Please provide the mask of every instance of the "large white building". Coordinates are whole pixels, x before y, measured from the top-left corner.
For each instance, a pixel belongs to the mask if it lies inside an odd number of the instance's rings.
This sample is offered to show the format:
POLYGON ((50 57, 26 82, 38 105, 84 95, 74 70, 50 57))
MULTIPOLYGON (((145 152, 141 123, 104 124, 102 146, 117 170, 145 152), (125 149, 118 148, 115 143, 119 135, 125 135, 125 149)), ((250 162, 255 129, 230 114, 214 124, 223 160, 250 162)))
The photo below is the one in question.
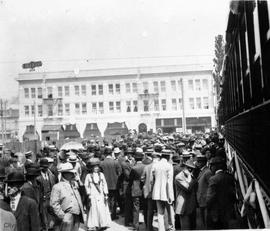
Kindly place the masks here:
MULTIPOLYGON (((157 66, 126 68, 98 69, 74 71, 42 72, 34 72, 20 73, 17 79, 19 83, 20 114, 19 119, 19 137, 23 136, 28 125, 34 125, 41 139, 51 139, 40 135, 49 131, 65 129, 66 124, 75 124, 81 136, 85 133, 86 124, 91 123, 98 126, 102 136, 108 124, 116 122, 125 122, 128 129, 142 130, 146 128, 155 131, 159 128, 165 132, 202 130, 216 126, 215 122, 212 71, 209 67, 201 65, 186 65, 182 66, 171 65, 167 66, 157 66)), ((56 134, 55 139, 61 138, 61 132, 56 134)))

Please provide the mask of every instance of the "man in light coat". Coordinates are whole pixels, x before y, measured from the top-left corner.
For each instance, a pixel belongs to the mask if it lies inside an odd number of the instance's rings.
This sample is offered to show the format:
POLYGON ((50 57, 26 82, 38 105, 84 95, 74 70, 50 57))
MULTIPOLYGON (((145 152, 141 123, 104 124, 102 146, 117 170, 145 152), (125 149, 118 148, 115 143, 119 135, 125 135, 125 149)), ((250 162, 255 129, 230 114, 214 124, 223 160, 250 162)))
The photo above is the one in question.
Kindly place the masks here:
POLYGON ((153 162, 145 167, 142 175, 141 180, 143 183, 144 184, 143 189, 143 194, 146 201, 144 211, 144 220, 146 225, 146 229, 149 231, 153 231, 153 224, 152 226, 154 213, 155 202, 152 198, 152 187, 150 183, 150 182, 152 178, 152 169, 153 165, 157 163, 160 159, 160 153, 153 152, 152 155, 153 162))
POLYGON ((83 207, 80 195, 78 189, 74 183, 75 175, 76 170, 74 170, 72 164, 68 163, 64 163, 59 166, 59 172, 61 172, 62 178, 60 182, 54 185, 52 189, 50 203, 56 216, 58 217, 59 221, 57 225, 57 230, 62 231, 79 231, 80 222, 83 221, 84 223, 83 216, 83 207))
POLYGON ((168 217, 168 227, 166 230, 175 230, 174 225, 174 216, 173 203, 174 199, 173 184, 173 166, 169 162, 170 158, 172 154, 170 150, 163 150, 161 154, 161 160, 153 166, 152 173, 153 178, 151 181, 151 185, 153 185, 152 199, 156 201, 158 216, 158 222, 159 230, 165 230, 164 216, 166 210, 168 217))

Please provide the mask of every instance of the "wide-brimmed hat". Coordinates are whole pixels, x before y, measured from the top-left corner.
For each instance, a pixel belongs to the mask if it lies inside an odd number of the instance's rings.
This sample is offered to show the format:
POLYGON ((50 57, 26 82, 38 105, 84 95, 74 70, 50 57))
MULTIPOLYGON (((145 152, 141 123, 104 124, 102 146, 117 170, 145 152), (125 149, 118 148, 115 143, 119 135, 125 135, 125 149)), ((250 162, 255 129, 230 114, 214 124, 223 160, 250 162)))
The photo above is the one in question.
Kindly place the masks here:
POLYGON ((194 163, 190 158, 189 160, 187 160, 184 164, 185 166, 195 169, 196 167, 194 163))
POLYGON ((161 155, 164 156, 170 156, 172 153, 172 151, 168 149, 164 149, 163 151, 162 149, 161 155))
POLYGON ((17 170, 15 171, 13 171, 8 174, 6 180, 3 182, 9 183, 7 184, 12 183, 21 183, 25 182, 25 178, 23 172, 24 171, 17 170))
POLYGON ((119 147, 115 147, 113 150, 113 153, 117 154, 122 152, 121 151, 119 148, 119 147))
POLYGON ((41 168, 48 168, 49 166, 49 162, 47 158, 42 158, 39 163, 41 168))
POLYGON ((100 160, 97 158, 92 158, 91 160, 87 162, 86 166, 88 169, 92 169, 93 167, 101 165, 100 164, 100 160))
POLYGON ((205 155, 200 154, 196 156, 196 160, 199 161, 207 161, 207 159, 205 155))
POLYGON ((62 173, 67 172, 76 173, 76 171, 73 167, 71 163, 67 162, 68 163, 63 163, 59 165, 58 170, 58 171, 62 173))
POLYGON ((25 157, 28 157, 32 155, 34 153, 31 151, 29 151, 23 154, 25 154, 25 157))

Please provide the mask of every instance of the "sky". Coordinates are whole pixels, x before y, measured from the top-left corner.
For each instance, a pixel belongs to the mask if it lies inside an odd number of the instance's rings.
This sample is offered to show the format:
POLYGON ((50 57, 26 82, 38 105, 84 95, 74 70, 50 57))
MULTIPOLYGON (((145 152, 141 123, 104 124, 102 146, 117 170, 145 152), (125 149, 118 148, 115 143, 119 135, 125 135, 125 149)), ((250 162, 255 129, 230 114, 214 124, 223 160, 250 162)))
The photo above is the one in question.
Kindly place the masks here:
POLYGON ((84 69, 134 66, 179 64, 212 63, 214 56, 214 39, 216 35, 225 33, 229 10, 229 0, 223 0, 45 0, 0 0, 0 98, 8 99, 18 95, 18 84, 16 78, 20 72, 27 72, 22 69, 22 64, 32 61, 42 61, 43 66, 35 71, 50 71, 84 69))

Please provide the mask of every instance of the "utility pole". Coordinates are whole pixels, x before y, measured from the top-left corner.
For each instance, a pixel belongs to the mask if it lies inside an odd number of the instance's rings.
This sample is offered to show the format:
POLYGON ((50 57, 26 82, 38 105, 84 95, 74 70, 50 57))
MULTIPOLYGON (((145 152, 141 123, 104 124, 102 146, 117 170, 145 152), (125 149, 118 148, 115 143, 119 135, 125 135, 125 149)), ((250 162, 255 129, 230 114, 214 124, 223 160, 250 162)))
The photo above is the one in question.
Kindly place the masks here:
POLYGON ((182 122, 183 132, 185 135, 186 131, 186 122, 185 111, 185 107, 184 92, 184 87, 183 78, 181 78, 181 84, 182 100, 182 122))
POLYGON ((4 128, 3 113, 3 101, 4 100, 0 99, 0 108, 1 112, 0 110, 1 120, 1 130, 2 140, 2 144, 4 144, 4 128))
POLYGON ((4 114, 3 112, 4 120, 4 140, 6 143, 7 139, 7 134, 6 127, 7 113, 7 100, 5 100, 4 103, 4 114))

